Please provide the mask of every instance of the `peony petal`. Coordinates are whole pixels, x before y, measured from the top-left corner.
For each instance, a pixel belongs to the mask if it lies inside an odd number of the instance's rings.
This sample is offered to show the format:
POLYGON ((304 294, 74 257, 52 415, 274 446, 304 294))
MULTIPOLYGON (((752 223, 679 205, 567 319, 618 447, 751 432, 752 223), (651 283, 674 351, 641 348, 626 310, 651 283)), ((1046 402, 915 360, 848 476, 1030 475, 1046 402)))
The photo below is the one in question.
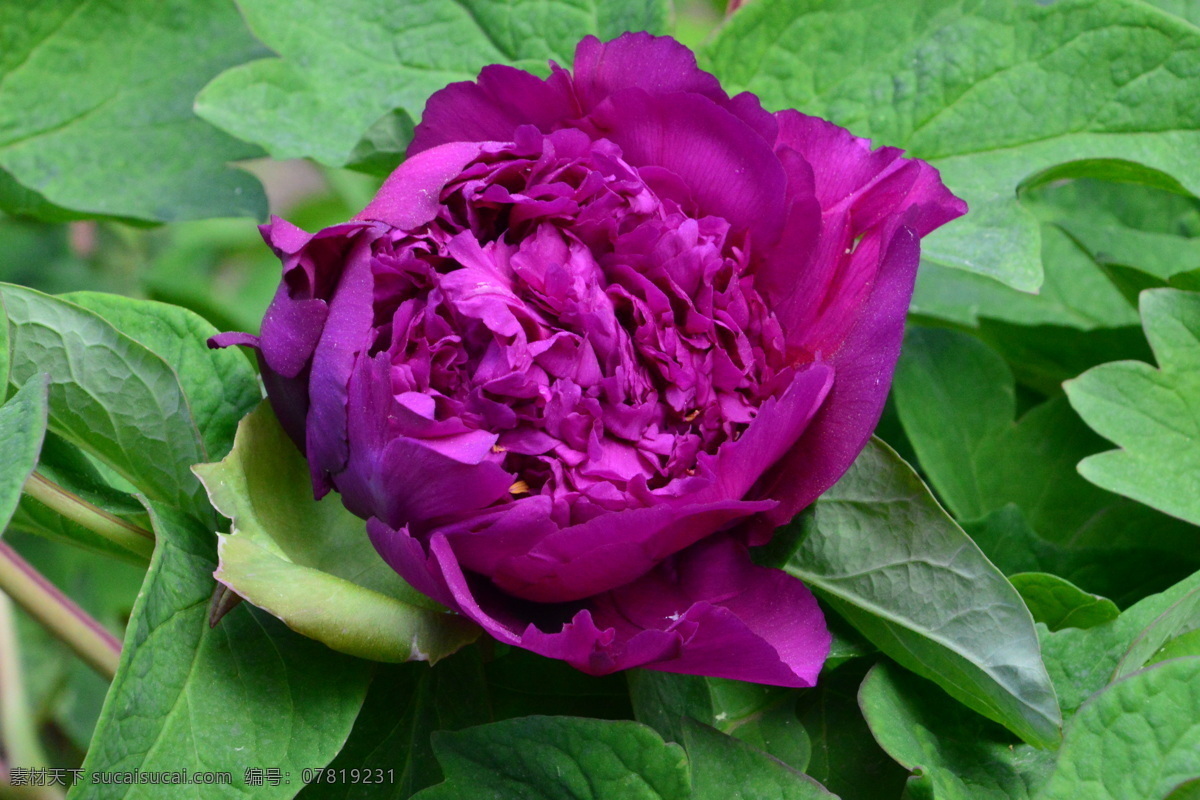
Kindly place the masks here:
POLYGON ((625 34, 610 42, 601 42, 594 36, 585 37, 577 46, 572 70, 575 92, 584 113, 588 113, 609 97, 625 89, 635 88, 656 95, 684 92, 696 93, 722 104, 729 99, 714 76, 699 69, 695 56, 687 47, 668 37, 659 37, 643 32, 625 34))
POLYGON ((419 541, 412 536, 406 526, 395 530, 376 517, 367 519, 367 532, 375 549, 389 566, 397 572, 407 583, 418 591, 451 608, 456 608, 457 604, 438 568, 419 541))
POLYGON ((784 524, 838 480, 865 445, 877 423, 887 395, 903 337, 904 324, 919 261, 919 241, 913 229, 898 225, 888 240, 875 282, 864 308, 839 349, 828 356, 837 374, 831 392, 796 446, 770 472, 770 476, 760 484, 759 493, 780 500, 780 505, 758 518, 748 530, 751 544, 766 543, 775 527, 784 524))
POLYGON ((356 357, 368 346, 372 332, 373 281, 370 268, 372 235, 359 237, 346 257, 346 265, 329 306, 329 314, 314 352, 308 389, 310 404, 307 421, 306 451, 317 497, 323 496, 329 489, 329 477, 343 471, 348 456, 347 441, 347 400, 349 379, 356 357))
POLYGON ((755 247, 770 248, 780 237, 786 210, 786 176, 770 145, 750 126, 715 102, 698 94, 678 93, 666 97, 653 96, 641 89, 626 89, 614 95, 596 107, 588 119, 593 135, 611 140, 621 148, 625 160, 635 167, 656 166, 676 174, 688 187, 698 215, 714 215, 729 221, 737 229, 748 230, 755 247))
POLYGON ((681 553, 646 577, 582 605, 539 605, 511 599, 462 571, 446 538, 436 535, 431 542, 431 562, 440 569, 455 606, 502 642, 565 661, 594 676, 636 667, 691 674, 701 674, 782 686, 813 686, 832 641, 817 603, 804 585, 782 571, 753 566, 744 546, 727 536, 712 537, 681 553))
POLYGON ((413 230, 433 220, 440 210, 441 192, 445 185, 459 175, 465 166, 478 156, 482 148, 481 142, 451 142, 408 157, 386 180, 371 202, 353 219, 364 221, 380 221, 401 230, 413 230))
POLYGON ((482 431, 425 439, 402 436, 393 423, 395 402, 391 393, 390 366, 384 353, 374 358, 361 357, 349 378, 347 402, 355 411, 347 416, 348 458, 344 471, 337 475, 337 487, 348 510, 364 518, 376 517, 394 529, 446 515, 483 509, 505 496, 514 479, 489 457, 496 436, 482 431))
POLYGON ((785 455, 796 443, 822 405, 835 382, 835 371, 827 364, 813 363, 799 370, 781 397, 768 399, 759 409, 757 415, 738 440, 724 443, 715 456, 701 455, 699 460, 714 477, 714 487, 699 495, 698 500, 744 498, 751 487, 767 469, 785 455))
POLYGON ((705 675, 780 686, 812 686, 828 654, 831 638, 816 600, 802 582, 780 570, 755 566, 744 546, 729 536, 716 536, 700 542, 644 578, 596 600, 591 610, 597 627, 613 626, 617 633, 616 640, 636 641, 639 636, 662 629, 684 636, 677 657, 643 665, 647 668, 669 672, 705 675))
POLYGON ((550 132, 562 122, 580 115, 567 73, 556 68, 548 79, 543 80, 527 72, 503 65, 493 65, 482 69, 477 82, 452 83, 430 96, 407 152, 409 158, 448 142, 512 142, 514 132, 522 125, 535 125, 544 132, 550 132))
POLYGON ((563 602, 585 598, 618 587, 646 573, 663 559, 741 519, 774 507, 774 500, 746 501, 736 499, 689 505, 686 496, 680 502, 604 514, 580 524, 561 529, 543 537, 532 547, 501 561, 488 573, 497 586, 515 596, 538 602, 563 602))

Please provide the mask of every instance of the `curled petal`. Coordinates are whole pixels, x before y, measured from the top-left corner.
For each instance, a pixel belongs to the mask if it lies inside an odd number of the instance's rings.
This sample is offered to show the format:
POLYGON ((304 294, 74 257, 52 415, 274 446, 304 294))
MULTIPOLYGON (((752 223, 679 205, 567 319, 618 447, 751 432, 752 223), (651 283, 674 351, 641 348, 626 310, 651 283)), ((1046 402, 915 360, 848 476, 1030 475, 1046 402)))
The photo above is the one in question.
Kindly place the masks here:
POLYGON ((589 674, 600 675, 635 667, 713 676, 784 686, 812 686, 827 655, 831 639, 816 601, 803 584, 785 573, 752 565, 745 547, 728 536, 711 537, 676 556, 643 578, 578 606, 560 605, 536 609, 507 597, 464 574, 444 538, 435 536, 430 548, 458 608, 501 641, 564 660, 589 674))

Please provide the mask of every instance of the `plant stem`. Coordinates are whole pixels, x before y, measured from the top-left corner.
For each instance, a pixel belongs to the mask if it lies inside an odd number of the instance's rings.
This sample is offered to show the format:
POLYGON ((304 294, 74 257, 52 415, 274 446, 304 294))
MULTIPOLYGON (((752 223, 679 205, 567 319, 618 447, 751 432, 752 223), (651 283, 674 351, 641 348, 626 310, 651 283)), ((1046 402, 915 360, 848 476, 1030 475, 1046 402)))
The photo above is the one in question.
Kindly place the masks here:
MULTIPOLYGON (((31 769, 47 767, 48 762, 38 739, 37 730, 25 694, 13 605, 6 595, 0 593, 0 742, 10 764, 31 769)), ((16 787, 4 784, 3 777, 7 772, 5 765, 0 763, 0 798, 10 797, 43 800, 61 800, 64 794, 49 787, 16 787)))
POLYGON ((121 648, 120 642, 30 565, 4 541, 0 540, 0 589, 9 595, 17 604, 58 638, 69 646, 88 664, 100 674, 111 681, 117 670, 121 648))
POLYGON ((66 518, 147 560, 153 555, 154 537, 152 533, 96 506, 34 471, 24 486, 24 492, 66 518))

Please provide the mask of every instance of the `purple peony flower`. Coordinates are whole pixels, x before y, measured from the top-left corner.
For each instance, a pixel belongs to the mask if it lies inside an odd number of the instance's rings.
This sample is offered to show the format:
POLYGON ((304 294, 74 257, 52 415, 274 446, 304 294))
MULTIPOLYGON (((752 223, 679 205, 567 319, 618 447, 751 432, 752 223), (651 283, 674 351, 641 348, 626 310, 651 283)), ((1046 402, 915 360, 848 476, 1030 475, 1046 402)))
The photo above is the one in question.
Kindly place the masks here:
POLYGON ((277 218, 261 230, 284 264, 283 281, 263 321, 261 338, 227 334, 217 342, 258 345, 267 392, 281 422, 308 457, 317 496, 336 488, 388 563, 413 586, 479 623, 494 637, 599 675, 635 666, 791 686, 813 685, 831 640, 811 592, 786 573, 753 565, 748 553, 840 477, 870 437, 887 394, 918 262, 919 238, 966 211, 930 166, 797 111, 766 112, 752 94, 729 98, 686 48, 670 39, 629 33, 607 44, 589 37, 577 49, 573 73, 554 65, 547 80, 506 66, 487 67, 475 83, 455 83, 431 96, 405 161, 354 221, 309 234, 277 218))

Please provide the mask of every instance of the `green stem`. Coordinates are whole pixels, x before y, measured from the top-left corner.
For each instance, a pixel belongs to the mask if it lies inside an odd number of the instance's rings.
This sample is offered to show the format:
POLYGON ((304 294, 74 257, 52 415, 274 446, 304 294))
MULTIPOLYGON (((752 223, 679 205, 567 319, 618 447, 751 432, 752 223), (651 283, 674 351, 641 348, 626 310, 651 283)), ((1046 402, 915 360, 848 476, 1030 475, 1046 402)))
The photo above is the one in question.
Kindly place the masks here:
POLYGON ((24 492, 66 518, 147 560, 152 557, 154 546, 154 537, 152 533, 96 506, 34 471, 24 486, 24 492))
MULTIPOLYGON (((25 695, 19 646, 12 603, 5 595, 0 594, 0 743, 11 765, 30 768, 45 768, 48 762, 38 739, 37 729, 25 695)), ((0 798, 10 797, 43 800, 61 800, 63 793, 50 787, 16 787, 0 782, 0 798)))
POLYGON ((76 654, 100 674, 111 681, 117 670, 121 648, 120 642, 110 633, 40 574, 6 543, 0 539, 0 589, 55 636, 74 650, 76 654))

